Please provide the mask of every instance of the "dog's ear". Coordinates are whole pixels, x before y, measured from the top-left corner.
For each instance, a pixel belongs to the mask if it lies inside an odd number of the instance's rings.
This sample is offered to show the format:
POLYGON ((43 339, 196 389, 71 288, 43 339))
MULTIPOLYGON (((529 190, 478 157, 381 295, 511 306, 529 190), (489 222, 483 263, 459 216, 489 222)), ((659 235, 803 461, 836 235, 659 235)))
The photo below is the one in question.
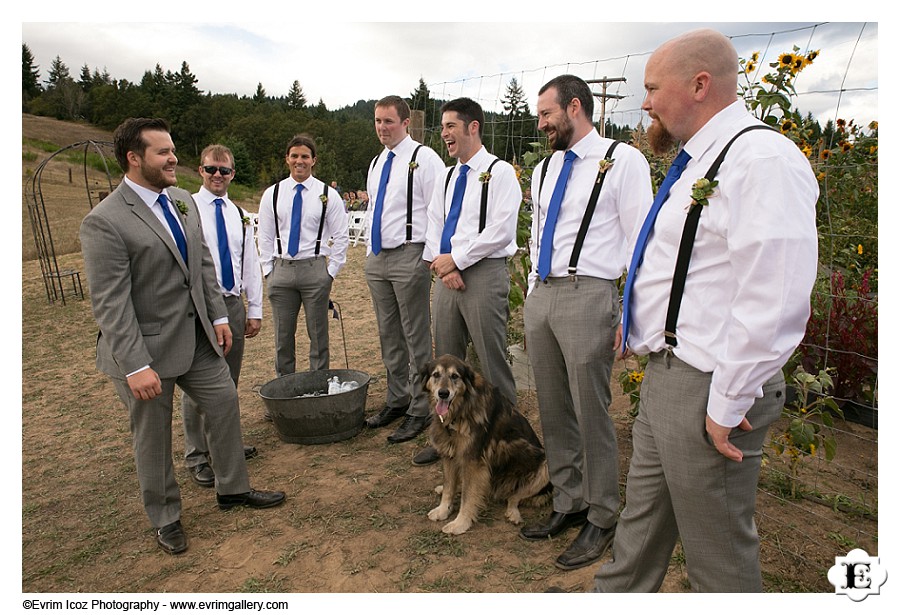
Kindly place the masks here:
POLYGON ((431 360, 424 365, 420 370, 419 375, 420 382, 423 388, 427 388, 428 383, 430 379, 432 373, 436 365, 436 360, 431 360))
POLYGON ((476 376, 477 374, 469 364, 464 362, 460 362, 461 375, 466 386, 470 389, 474 388, 476 376))

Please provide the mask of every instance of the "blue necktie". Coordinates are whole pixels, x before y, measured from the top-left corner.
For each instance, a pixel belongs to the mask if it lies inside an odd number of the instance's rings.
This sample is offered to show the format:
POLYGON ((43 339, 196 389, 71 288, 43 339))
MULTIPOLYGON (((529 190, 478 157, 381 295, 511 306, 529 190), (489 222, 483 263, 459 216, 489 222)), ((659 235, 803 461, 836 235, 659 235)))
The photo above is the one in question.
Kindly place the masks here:
POLYGON ((225 290, 231 290, 235 284, 233 267, 223 210, 225 204, 222 198, 217 198, 213 201, 216 206, 216 225, 217 231, 218 251, 220 259, 221 271, 222 285, 225 290))
POLYGON ((459 170, 459 174, 454 187, 454 192, 451 204, 450 210, 447 216, 441 238, 440 249, 440 254, 447 254, 451 252, 451 239, 455 232, 460 214, 462 202, 465 193, 466 185, 466 176, 469 169, 468 165, 462 165, 459 170))
POLYGON ((565 154, 563 165, 549 203, 548 211, 541 238, 541 243, 538 266, 538 273, 541 280, 545 280, 551 271, 553 244, 553 239, 559 212, 574 160, 578 156, 569 149, 565 154))
POLYGON ((288 254, 295 257, 299 250, 299 241, 302 206, 302 192, 305 187, 301 184, 296 184, 296 193, 293 200, 293 205, 291 215, 291 222, 288 246, 288 254))
POLYGON ((176 219, 170 208, 168 200, 165 194, 161 193, 157 200, 161 206, 167 223, 171 231, 177 247, 182 256, 185 266, 188 262, 187 257, 187 249, 185 236, 179 223, 176 219))
POLYGON ((673 184, 678 180, 691 157, 683 148, 671 165, 664 180, 661 184, 651 207, 639 233, 629 267, 623 297, 623 323, 622 350, 625 351, 630 323, 630 317, 631 299, 635 277, 641 264, 648 239, 658 214, 673 184))
POLYGON ((387 159, 383 167, 378 190, 373 217, 373 224, 371 240, 372 251, 375 255, 379 254, 382 248, 381 226, 383 209, 386 189, 391 170, 392 162, 395 155, 392 151, 387 154, 387 159))

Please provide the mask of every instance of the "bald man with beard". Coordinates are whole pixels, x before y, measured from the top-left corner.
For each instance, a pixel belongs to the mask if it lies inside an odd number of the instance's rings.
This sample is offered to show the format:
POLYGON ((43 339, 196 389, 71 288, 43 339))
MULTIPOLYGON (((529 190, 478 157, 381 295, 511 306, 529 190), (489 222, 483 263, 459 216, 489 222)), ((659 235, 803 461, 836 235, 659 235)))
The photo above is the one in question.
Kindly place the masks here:
POLYGON ((783 366, 804 335, 817 263, 815 208, 819 189, 809 163, 794 143, 756 120, 737 97, 738 58, 732 43, 717 31, 697 30, 667 41, 650 57, 645 70, 646 96, 642 106, 653 122, 647 133, 657 154, 679 143, 681 148, 635 240, 624 298, 623 351, 649 356, 638 415, 633 428, 633 454, 627 479, 626 505, 620 516, 612 550, 615 557, 596 572, 595 589, 602 592, 657 591, 663 582, 677 538, 681 538, 692 590, 712 592, 762 592, 758 536, 754 522, 756 492, 763 445, 769 425, 779 417, 784 403, 783 366), (715 161, 724 154, 706 204, 701 210, 695 233, 686 223, 694 183, 714 173, 715 161), (694 236, 682 293, 673 282, 682 236, 694 236))

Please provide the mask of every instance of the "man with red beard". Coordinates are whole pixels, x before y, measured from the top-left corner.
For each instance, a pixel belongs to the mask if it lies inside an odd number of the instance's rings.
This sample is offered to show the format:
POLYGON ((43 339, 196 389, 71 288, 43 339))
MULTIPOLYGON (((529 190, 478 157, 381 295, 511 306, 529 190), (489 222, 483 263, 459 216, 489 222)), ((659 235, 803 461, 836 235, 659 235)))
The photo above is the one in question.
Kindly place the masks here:
POLYGON ((652 119, 652 145, 660 152, 678 142, 682 146, 637 236, 624 294, 623 347, 650 358, 642 385, 639 413, 633 427, 633 454, 627 480, 626 505, 620 516, 613 546, 614 559, 597 570, 595 589, 602 592, 656 591, 662 584, 676 540, 681 537, 690 582, 694 591, 743 592, 762 591, 758 537, 753 519, 762 448, 769 425, 781 415, 785 386, 781 369, 804 335, 817 264, 815 208, 819 188, 807 160, 792 142, 755 119, 737 97, 738 58, 732 43, 717 31, 696 30, 666 42, 650 57, 645 70, 646 96, 642 106, 652 119))
POLYGON ((594 97, 586 81, 572 75, 560 75, 541 87, 537 104, 538 128, 546 133, 554 154, 537 165, 532 176, 533 212, 531 258, 533 265, 525 307, 525 332, 537 390, 545 448, 553 487, 553 513, 543 522, 523 528, 519 536, 529 540, 544 540, 574 526, 583 526, 576 538, 556 560, 556 567, 567 570, 581 568, 599 560, 612 542, 620 503, 618 481, 616 432, 607 410, 611 399, 610 382, 620 310, 617 281, 625 270, 628 238, 652 199, 649 165, 638 149, 600 136, 592 123, 594 97))

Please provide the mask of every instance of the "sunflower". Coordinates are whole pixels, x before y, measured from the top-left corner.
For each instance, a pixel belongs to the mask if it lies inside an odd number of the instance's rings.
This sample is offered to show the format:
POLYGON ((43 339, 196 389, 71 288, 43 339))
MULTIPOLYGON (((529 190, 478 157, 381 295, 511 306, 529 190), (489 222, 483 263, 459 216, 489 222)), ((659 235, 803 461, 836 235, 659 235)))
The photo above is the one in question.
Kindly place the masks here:
POLYGON ((756 63, 754 62, 758 62, 759 58, 759 52, 757 51, 752 54, 750 58, 750 61, 756 63))
POLYGON ((820 157, 822 160, 826 160, 830 157, 831 151, 828 149, 823 149, 821 153, 820 152, 820 157))
POLYGON ((847 153, 848 152, 853 148, 853 144, 849 142, 845 141, 841 143, 841 149, 843 153, 847 153))
POLYGON ((745 67, 745 73, 749 74, 754 72, 756 68, 756 64, 755 63, 751 61, 751 62, 747 63, 745 67))
POLYGON ((806 59, 802 56, 796 56, 790 66, 791 73, 795 75, 801 71, 806 65, 806 59))
POLYGON ((781 124, 780 129, 783 134, 787 133, 796 128, 796 126, 791 119, 784 119, 781 124))
POLYGON ((808 159, 812 154, 812 148, 808 145, 804 145, 801 149, 801 150, 808 159))
POLYGON ((792 68, 797 58, 793 53, 787 52, 779 55, 779 64, 780 68, 792 68))
POLYGON ((809 52, 806 57, 807 64, 808 63, 812 63, 818 56, 820 52, 819 50, 816 50, 809 52))

